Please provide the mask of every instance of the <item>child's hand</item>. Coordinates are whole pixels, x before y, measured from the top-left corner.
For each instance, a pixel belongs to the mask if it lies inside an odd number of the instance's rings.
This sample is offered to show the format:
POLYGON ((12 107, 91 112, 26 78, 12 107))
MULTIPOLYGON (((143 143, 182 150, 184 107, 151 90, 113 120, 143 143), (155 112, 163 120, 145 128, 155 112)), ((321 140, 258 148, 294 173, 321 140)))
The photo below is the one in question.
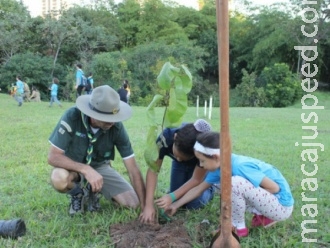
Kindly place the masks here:
POLYGON ((148 224, 152 223, 156 223, 156 212, 153 206, 150 207, 146 206, 145 207, 143 211, 140 215, 139 217, 139 221, 142 223, 146 223, 148 224))
POLYGON ((172 202, 172 200, 169 194, 167 194, 163 196, 155 201, 155 202, 159 208, 163 208, 163 209, 167 210, 167 209, 170 205, 172 202))
POLYGON ((168 216, 172 216, 177 212, 178 208, 174 205, 176 204, 172 204, 166 209, 165 214, 167 214, 168 216))

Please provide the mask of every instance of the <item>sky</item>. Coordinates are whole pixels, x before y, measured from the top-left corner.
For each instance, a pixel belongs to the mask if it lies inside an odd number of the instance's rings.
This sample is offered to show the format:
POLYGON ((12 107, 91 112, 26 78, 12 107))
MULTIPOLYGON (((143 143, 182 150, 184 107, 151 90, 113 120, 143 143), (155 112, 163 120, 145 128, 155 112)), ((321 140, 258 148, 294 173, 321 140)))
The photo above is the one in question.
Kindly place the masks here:
MULTIPOLYGON (((32 16, 34 17, 41 13, 39 11, 41 4, 41 0, 23 0, 24 4, 29 7, 28 8, 32 16)), ((198 3, 197 5, 197 0, 173 0, 182 5, 189 6, 187 7, 192 7, 197 9, 198 3)), ((288 0, 252 0, 254 3, 262 5, 269 5, 278 2, 288 2, 288 0)), ((80 2, 77 0, 70 0, 74 2, 80 2)), ((121 2, 121 0, 116 0, 116 2, 121 2)), ((235 4, 235 0, 233 0, 234 2, 235 4)))

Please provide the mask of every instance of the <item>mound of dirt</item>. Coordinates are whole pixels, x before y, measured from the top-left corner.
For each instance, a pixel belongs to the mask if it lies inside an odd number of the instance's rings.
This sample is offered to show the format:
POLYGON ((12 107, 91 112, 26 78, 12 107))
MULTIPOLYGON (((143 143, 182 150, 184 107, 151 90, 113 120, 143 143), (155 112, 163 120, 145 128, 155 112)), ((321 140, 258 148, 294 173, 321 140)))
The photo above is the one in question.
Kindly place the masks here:
POLYGON ((192 247, 191 240, 183 224, 183 221, 174 221, 161 225, 159 224, 149 225, 145 224, 141 224, 139 221, 135 221, 127 223, 115 224, 110 227, 110 235, 112 240, 112 244, 117 248, 148 248, 167 248, 171 247, 180 248, 188 248, 192 247))

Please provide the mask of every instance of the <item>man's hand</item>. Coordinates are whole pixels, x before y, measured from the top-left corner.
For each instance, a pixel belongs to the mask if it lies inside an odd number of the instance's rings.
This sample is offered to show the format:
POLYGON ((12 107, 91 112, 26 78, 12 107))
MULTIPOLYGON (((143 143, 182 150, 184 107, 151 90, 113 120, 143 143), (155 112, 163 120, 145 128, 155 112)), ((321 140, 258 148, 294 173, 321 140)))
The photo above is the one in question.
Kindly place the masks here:
POLYGON ((86 179, 90 184, 93 192, 100 192, 103 186, 103 179, 102 175, 98 173, 98 172, 88 165, 86 166, 84 166, 82 173, 86 179))
POLYGON ((140 222, 148 224, 152 224, 156 223, 156 214, 155 209, 152 205, 152 207, 146 206, 143 211, 140 215, 139 218, 140 222))
POLYGON ((159 208, 162 208, 166 210, 164 211, 166 211, 168 207, 169 207, 172 202, 172 199, 169 194, 167 194, 163 196, 155 201, 155 202, 159 208))

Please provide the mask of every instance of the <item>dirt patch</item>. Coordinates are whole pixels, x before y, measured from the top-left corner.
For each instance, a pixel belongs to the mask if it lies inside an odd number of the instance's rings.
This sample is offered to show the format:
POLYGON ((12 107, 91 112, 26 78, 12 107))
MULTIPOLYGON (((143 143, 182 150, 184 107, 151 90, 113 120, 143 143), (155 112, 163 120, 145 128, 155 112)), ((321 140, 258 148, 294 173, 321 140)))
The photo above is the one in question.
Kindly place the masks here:
POLYGON ((191 239, 188 234, 184 226, 183 221, 174 220, 170 222, 165 224, 158 224, 150 225, 142 224, 138 221, 128 222, 130 223, 115 224, 110 227, 110 235, 112 240, 112 244, 117 248, 161 248, 168 248, 172 247, 179 248, 191 248, 192 246, 191 239))

